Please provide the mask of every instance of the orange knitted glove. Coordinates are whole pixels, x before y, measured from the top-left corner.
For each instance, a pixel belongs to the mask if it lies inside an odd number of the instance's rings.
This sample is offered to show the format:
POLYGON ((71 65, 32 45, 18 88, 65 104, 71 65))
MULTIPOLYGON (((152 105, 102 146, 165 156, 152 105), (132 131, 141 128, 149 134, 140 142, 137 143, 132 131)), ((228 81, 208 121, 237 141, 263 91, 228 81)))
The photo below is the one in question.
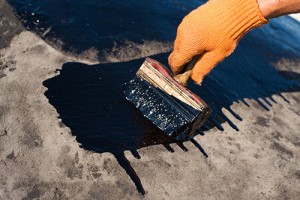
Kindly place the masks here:
POLYGON ((180 25, 179 25, 173 51, 169 57, 169 63, 175 75, 182 73, 184 65, 191 61, 194 56, 201 55, 192 70, 191 77, 196 83, 201 84, 203 79, 216 65, 233 52, 240 38, 252 29, 267 23, 267 20, 262 15, 258 5, 257 0, 209 0, 208 2, 194 10, 185 17, 180 25))

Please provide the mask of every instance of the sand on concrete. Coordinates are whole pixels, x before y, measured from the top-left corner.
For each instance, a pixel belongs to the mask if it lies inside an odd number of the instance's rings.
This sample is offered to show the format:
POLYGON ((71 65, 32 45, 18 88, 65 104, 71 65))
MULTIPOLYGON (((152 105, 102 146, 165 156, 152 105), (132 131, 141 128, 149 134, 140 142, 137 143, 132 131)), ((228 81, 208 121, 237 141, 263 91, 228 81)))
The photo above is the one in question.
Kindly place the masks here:
POLYGON ((146 196, 139 195, 131 179, 110 153, 97 154, 80 148, 69 128, 62 124, 54 107, 50 105, 44 93, 46 89, 41 82, 57 75, 56 69, 60 68, 64 63, 73 61, 92 64, 92 62, 67 55, 53 48, 31 32, 22 31, 15 34, 11 42, 4 48, 0 50, 1 73, 5 75, 0 78, 0 199, 279 199, 300 199, 300 122, 299 118, 300 110, 300 92, 283 93, 289 104, 276 94, 272 97, 278 102, 272 106, 268 112, 251 99, 245 99, 252 107, 239 103, 232 104, 232 108, 242 117, 244 121, 239 121, 232 117, 235 124, 240 128, 240 132, 234 131, 228 124, 224 124, 225 131, 221 133, 216 129, 210 129, 204 137, 199 136, 195 138, 205 149, 209 157, 205 158, 193 144, 189 142, 184 143, 189 150, 185 152, 175 145, 171 145, 176 153, 170 153, 161 145, 148 147, 138 150, 142 159, 136 159, 127 151, 125 155, 137 173, 146 191, 146 196))

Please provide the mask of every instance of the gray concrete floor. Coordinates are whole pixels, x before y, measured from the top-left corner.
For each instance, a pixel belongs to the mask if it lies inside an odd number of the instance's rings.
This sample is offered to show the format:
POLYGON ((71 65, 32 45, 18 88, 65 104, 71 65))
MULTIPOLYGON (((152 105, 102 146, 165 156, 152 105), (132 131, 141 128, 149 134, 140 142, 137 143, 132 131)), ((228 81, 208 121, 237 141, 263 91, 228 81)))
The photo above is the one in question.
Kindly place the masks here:
MULTIPOLYGON (((299 118, 300 110, 300 92, 282 93, 289 102, 284 101, 278 94, 272 97, 278 102, 272 106, 268 112, 251 99, 246 99, 250 107, 240 103, 233 103, 232 107, 244 120, 239 121, 232 117, 232 121, 240 128, 240 132, 234 131, 228 124, 224 124, 225 131, 221 132, 216 129, 209 130, 205 136, 199 136, 195 138, 205 149, 209 157, 205 158, 195 146, 190 141, 184 144, 190 151, 185 152, 175 145, 170 145, 175 149, 174 153, 168 152, 162 145, 152 146, 138 150, 142 159, 137 159, 129 152, 124 153, 138 175, 146 191, 146 195, 142 196, 138 193, 133 182, 116 160, 114 156, 108 153, 94 153, 80 148, 70 129, 62 124, 54 107, 50 105, 44 93, 46 89, 42 84, 43 81, 58 74, 53 70, 60 68, 65 62, 73 61, 91 64, 93 62, 68 55, 53 48, 33 33, 21 29, 10 35, 13 40, 0 50, 0 123, 0 199, 279 199, 300 199, 300 122, 299 118)), ((299 72, 299 61, 293 64, 288 69, 299 72)), ((5 1, 0 1, 0 7, 4 5, 5 1)), ((278 64, 282 69, 286 66, 278 64)))

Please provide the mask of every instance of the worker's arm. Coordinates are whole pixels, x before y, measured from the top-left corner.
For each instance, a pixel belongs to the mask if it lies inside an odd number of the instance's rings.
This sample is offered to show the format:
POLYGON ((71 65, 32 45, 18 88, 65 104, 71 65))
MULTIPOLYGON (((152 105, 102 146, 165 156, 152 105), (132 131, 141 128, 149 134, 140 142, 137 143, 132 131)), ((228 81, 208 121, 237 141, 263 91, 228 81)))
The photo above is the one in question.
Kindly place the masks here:
POLYGON ((185 77, 191 77, 196 83, 200 84, 205 76, 220 62, 233 52, 239 40, 249 31, 262 25, 267 23, 268 19, 291 13, 300 12, 300 0, 209 0, 208 2, 194 10, 183 19, 177 30, 176 39, 174 43, 174 49, 169 58, 169 63, 175 75, 183 73, 184 66, 197 56, 200 55, 193 68, 185 77))
POLYGON ((261 10, 264 17, 268 19, 278 17, 284 15, 295 13, 299 13, 300 11, 300 0, 258 0, 260 10, 261 10))

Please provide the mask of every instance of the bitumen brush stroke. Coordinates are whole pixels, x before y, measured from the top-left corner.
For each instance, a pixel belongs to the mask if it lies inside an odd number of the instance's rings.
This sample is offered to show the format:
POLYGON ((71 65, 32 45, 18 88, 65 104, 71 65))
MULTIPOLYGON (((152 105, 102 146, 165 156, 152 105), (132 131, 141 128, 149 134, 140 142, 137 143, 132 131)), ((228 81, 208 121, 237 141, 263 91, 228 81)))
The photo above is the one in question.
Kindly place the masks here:
MULTIPOLYGON (((133 78, 144 59, 121 63, 102 64, 90 66, 78 63, 67 63, 63 66, 58 75, 44 82, 48 89, 46 95, 57 110, 64 123, 71 128, 73 133, 84 148, 100 152, 122 152, 126 150, 135 149, 158 143, 173 142, 166 139, 161 142, 162 133, 148 121, 142 117, 141 113, 126 101, 120 86, 133 78)), ((236 50, 234 54, 218 66, 205 80, 202 86, 198 86, 190 82, 188 87, 202 98, 214 110, 210 121, 222 130, 220 122, 227 121, 234 129, 239 130, 222 111, 222 107, 226 109, 238 119, 243 119, 229 107, 234 103, 240 101, 247 105, 245 98, 256 100, 266 111, 273 100, 271 96, 292 88, 298 90, 299 82, 292 80, 287 80, 279 74, 272 64, 277 62, 279 58, 299 58, 300 56, 295 47, 300 40, 300 35, 290 32, 282 32, 287 39, 283 42, 270 38, 260 38, 258 33, 251 34, 243 40, 236 50)), ((278 21, 261 31, 262 35, 268 33, 272 36, 272 28, 286 22, 286 21, 278 21)), ((166 65, 168 54, 162 54, 153 57, 166 65)), ((295 20, 295 25, 300 26, 295 20)), ((210 127, 208 123, 206 129, 210 127)))
MULTIPOLYGON (((152 143, 156 136, 161 136, 162 133, 142 116, 140 112, 131 105, 125 98, 120 86, 134 76, 135 72, 143 61, 143 59, 120 64, 104 64, 90 66, 79 63, 66 63, 59 72, 59 75, 45 81, 44 84, 49 90, 45 93, 49 99, 51 104, 55 106, 62 119, 64 124, 71 127, 73 134, 77 136, 77 140, 83 144, 84 148, 100 152, 121 152, 132 149, 137 149, 152 143)), ((171 141, 166 138, 166 141, 171 141)))
MULTIPOLYGON (((160 131, 126 100, 123 94, 121 85, 132 78, 144 59, 121 63, 92 65, 92 66, 79 63, 67 63, 63 66, 58 75, 44 82, 48 90, 45 94, 48 98, 50 103, 56 108, 64 124, 71 128, 72 134, 76 135, 78 142, 86 149, 98 152, 109 152, 115 155, 120 164, 132 178, 136 185, 140 193, 144 193, 140 180, 124 156, 124 151, 129 150, 135 153, 137 149, 147 146, 161 144, 167 145, 174 142, 160 131)), ((272 63, 271 57, 261 57, 257 54, 262 54, 265 49, 259 51, 250 58, 251 62, 244 62, 243 57, 243 51, 247 51, 247 48, 238 48, 237 53, 241 56, 231 57, 207 77, 205 81, 201 87, 191 84, 189 85, 191 89, 207 102, 214 111, 210 119, 211 123, 205 126, 203 130, 211 128, 213 123, 222 130, 221 122, 227 121, 233 128, 238 129, 221 110, 226 107, 237 119, 243 120, 229 107, 235 102, 241 101, 247 103, 243 100, 246 98, 257 100, 264 109, 268 110, 266 97, 272 99, 272 95, 285 91, 292 88, 299 89, 299 83, 291 80, 287 80, 282 77, 270 63, 272 63), (259 102, 263 98, 266 102, 259 102)), ((168 54, 164 54, 153 57, 160 61, 166 61, 168 54)))
MULTIPOLYGON (((184 16, 192 9, 204 2, 182 1, 178 1, 168 0, 164 1, 156 0, 147 1, 131 0, 122 1, 114 0, 90 0, 86 1, 72 0, 50 1, 28 0, 9 0, 23 24, 27 29, 35 32, 44 39, 52 44, 62 46, 64 50, 73 51, 79 53, 91 48, 95 48, 100 51, 122 45, 127 45, 126 41, 142 44, 145 40, 150 41, 172 41, 176 34, 175 30, 178 24, 184 16)), ((99 55, 99 59, 105 60, 102 55, 99 55)))
MULTIPOLYGON (((166 138, 161 142, 160 141, 163 134, 150 122, 143 118, 142 114, 127 101, 122 93, 121 85, 132 78, 144 59, 137 60, 123 63, 101 64, 91 66, 79 63, 66 63, 59 72, 59 75, 45 81, 44 84, 48 89, 46 95, 57 110, 64 124, 71 128, 73 134, 77 136, 78 142, 82 144, 84 148, 100 152, 121 152, 128 150, 136 149, 158 143, 172 142, 166 138)), ((230 58, 219 67, 210 75, 209 75, 201 87, 190 84, 190 88, 208 103, 212 108, 214 112, 211 121, 220 121, 217 115, 221 115, 226 121, 227 117, 222 112, 222 108, 229 110, 236 118, 241 119, 230 107, 234 102, 242 101, 246 98, 258 100, 269 98, 274 94, 278 94, 291 88, 295 88, 300 84, 294 81, 284 79, 270 63, 273 63, 265 57, 258 56, 250 58, 253 62, 243 62, 238 55, 230 58)), ((168 54, 164 54, 153 57, 161 61, 166 61, 168 54)), ((260 102, 263 108, 268 109, 266 102, 260 102)), ((238 48, 237 53, 242 53, 243 48, 238 48)), ((257 51, 257 55, 263 52, 257 51)), ((233 123, 232 127, 237 127, 233 123)))
MULTIPOLYGON (((73 134, 77 136, 77 141, 82 144, 83 148, 100 152, 110 152, 115 155, 119 163, 131 177, 140 193, 144 194, 142 185, 138 177, 124 156, 124 151, 129 150, 138 158, 137 149, 150 145, 161 144, 168 148, 168 144, 174 142, 165 136, 150 122, 143 118, 142 114, 129 103, 122 94, 121 85, 134 77, 136 71, 144 60, 143 58, 135 61, 111 64, 102 64, 90 66, 79 63, 67 63, 63 66, 58 75, 44 82, 48 90, 46 94, 50 102, 57 110, 64 124, 71 128, 73 134)), ((223 131, 221 123, 227 121, 235 130, 239 128, 223 112, 223 108, 227 109, 235 118, 242 120, 238 113, 231 109, 231 105, 235 102, 243 102, 247 105, 246 98, 256 100, 266 112, 272 104, 276 102, 272 99, 272 95, 291 90, 299 90, 299 74, 293 74, 293 80, 288 80, 277 71, 273 64, 277 62, 282 58, 291 59, 299 59, 300 35, 292 30, 300 27, 299 23, 289 18, 283 18, 269 22, 269 26, 251 33, 241 41, 234 54, 219 65, 211 74, 207 76, 202 86, 197 86, 190 82, 188 87, 205 101, 214 111, 210 120, 202 129, 204 131, 215 126, 223 131), (283 41, 279 40, 281 37, 287 38, 283 41), (285 31, 280 28, 285 26, 285 31)), ((152 57, 166 65, 168 53, 152 57)))

